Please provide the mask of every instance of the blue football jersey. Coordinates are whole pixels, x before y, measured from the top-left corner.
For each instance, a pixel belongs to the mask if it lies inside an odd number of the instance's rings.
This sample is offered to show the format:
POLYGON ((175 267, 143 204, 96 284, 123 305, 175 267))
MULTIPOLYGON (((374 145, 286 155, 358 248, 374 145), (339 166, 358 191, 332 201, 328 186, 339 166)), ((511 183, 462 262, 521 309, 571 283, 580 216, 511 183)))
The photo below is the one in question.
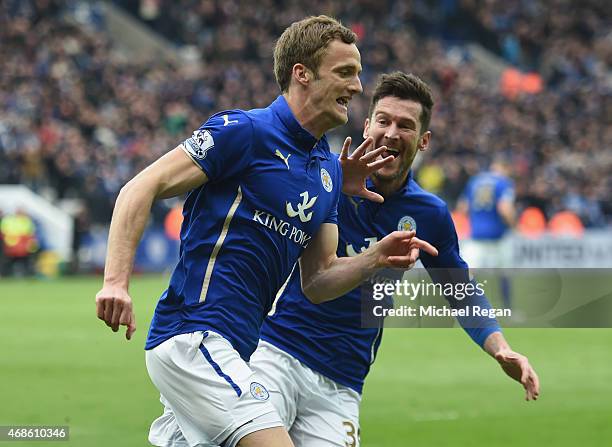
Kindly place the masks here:
MULTIPOLYGON (((361 393, 364 381, 375 358, 382 336, 382 328, 361 328, 361 288, 357 288, 341 297, 319 305, 312 304, 302 293, 298 267, 296 267, 272 314, 266 319, 262 328, 261 338, 287 352, 314 370, 345 386, 349 387, 361 393)), ((339 217, 339 237, 338 256, 355 256, 395 230, 416 230, 418 237, 429 242, 439 250, 437 258, 421 251, 420 259, 427 269, 458 269, 467 273, 464 281, 468 281, 467 266, 460 256, 455 228, 446 204, 436 196, 424 190, 415 182, 411 173, 405 186, 380 204, 358 198, 341 195, 338 207, 339 217)), ((478 329, 479 342, 499 328, 494 320, 484 322, 485 327, 478 329)), ((368 189, 376 190, 372 182, 367 180, 368 189)))
POLYGON ((484 172, 474 177, 469 181, 464 193, 464 199, 467 200, 469 208, 469 217, 471 228, 471 238, 477 240, 493 240, 501 238, 507 230, 507 226, 503 219, 496 209, 499 202, 505 200, 514 201, 514 187, 512 181, 506 177, 496 173, 490 172, 484 172))
POLYGON ((170 280, 169 286, 158 302, 149 331, 146 349, 150 349, 175 335, 200 330, 212 330, 224 336, 247 362, 256 347, 263 319, 270 309, 275 296, 306 246, 323 223, 337 223, 337 204, 342 185, 341 169, 337 158, 332 155, 325 137, 318 141, 297 122, 284 98, 280 95, 268 108, 245 111, 236 110, 221 112, 213 116, 183 143, 184 150, 207 175, 208 183, 188 193, 183 210, 184 221, 181 230, 180 258, 170 280))

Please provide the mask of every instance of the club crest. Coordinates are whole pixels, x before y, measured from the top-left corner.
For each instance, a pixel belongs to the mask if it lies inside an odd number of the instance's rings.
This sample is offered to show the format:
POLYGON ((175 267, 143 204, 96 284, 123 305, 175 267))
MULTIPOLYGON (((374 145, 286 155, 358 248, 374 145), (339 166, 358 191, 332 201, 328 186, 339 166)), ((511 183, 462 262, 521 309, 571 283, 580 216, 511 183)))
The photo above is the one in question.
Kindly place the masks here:
POLYGON ((417 227, 416 222, 411 216, 404 216, 399 220, 397 229, 399 230, 397 231, 408 231, 415 230, 416 232, 417 227))
POLYGON ((261 384, 256 382, 252 382, 250 386, 250 391, 253 397, 258 400, 264 401, 268 399, 269 397, 269 393, 265 387, 261 384))
POLYGON ((331 192, 333 188, 333 185, 331 177, 327 170, 323 168, 321 168, 321 178, 322 184, 324 188, 327 192, 331 192))

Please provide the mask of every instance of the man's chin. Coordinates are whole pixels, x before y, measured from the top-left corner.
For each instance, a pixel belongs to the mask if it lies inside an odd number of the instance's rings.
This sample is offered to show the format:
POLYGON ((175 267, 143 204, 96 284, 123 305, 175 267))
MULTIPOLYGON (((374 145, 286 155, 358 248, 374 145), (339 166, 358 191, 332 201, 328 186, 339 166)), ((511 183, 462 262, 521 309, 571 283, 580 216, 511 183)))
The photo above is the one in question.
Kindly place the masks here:
POLYGON ((404 180, 407 175, 407 171, 403 171, 398 169, 391 171, 386 171, 384 168, 379 170, 372 174, 375 180, 381 183, 392 183, 396 182, 401 179, 404 180))
POLYGON ((385 172, 384 169, 382 169, 372 174, 373 177, 382 182, 391 182, 395 180, 400 176, 398 171, 389 172, 385 172))
POLYGON ((339 125, 343 125, 347 123, 348 121, 348 113, 343 113, 341 112, 337 114, 339 125))
POLYGON ((329 116, 331 117, 330 122, 330 130, 339 126, 341 126, 347 124, 348 120, 348 116, 346 114, 340 113, 337 112, 329 116))

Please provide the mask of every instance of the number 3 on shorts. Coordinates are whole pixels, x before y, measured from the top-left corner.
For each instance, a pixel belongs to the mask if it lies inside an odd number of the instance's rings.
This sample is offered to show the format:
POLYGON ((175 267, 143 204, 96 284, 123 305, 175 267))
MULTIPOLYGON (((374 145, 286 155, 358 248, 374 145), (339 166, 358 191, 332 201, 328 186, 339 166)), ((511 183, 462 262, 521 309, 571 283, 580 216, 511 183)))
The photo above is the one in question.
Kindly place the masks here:
POLYGON ((345 442, 345 447, 358 447, 359 431, 356 427, 354 423, 350 421, 344 421, 343 424, 345 428, 348 438, 345 442))

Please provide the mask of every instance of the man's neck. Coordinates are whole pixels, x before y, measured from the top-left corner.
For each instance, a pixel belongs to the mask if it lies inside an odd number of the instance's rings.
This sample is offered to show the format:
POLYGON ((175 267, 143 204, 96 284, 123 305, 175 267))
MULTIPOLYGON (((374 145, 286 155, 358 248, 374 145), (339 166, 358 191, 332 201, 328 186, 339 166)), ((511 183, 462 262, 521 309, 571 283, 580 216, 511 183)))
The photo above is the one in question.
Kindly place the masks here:
POLYGON ((402 177, 396 179, 390 180, 384 180, 377 177, 373 175, 370 177, 376 189, 376 191, 384 197, 389 197, 401 189, 407 181, 408 173, 402 177))
POLYGON ((329 130, 329 126, 321 119, 320 111, 316 109, 308 99, 304 97, 298 92, 292 92, 291 94, 287 92, 283 94, 284 97, 292 113, 300 125, 318 140, 320 140, 324 133, 329 130))

